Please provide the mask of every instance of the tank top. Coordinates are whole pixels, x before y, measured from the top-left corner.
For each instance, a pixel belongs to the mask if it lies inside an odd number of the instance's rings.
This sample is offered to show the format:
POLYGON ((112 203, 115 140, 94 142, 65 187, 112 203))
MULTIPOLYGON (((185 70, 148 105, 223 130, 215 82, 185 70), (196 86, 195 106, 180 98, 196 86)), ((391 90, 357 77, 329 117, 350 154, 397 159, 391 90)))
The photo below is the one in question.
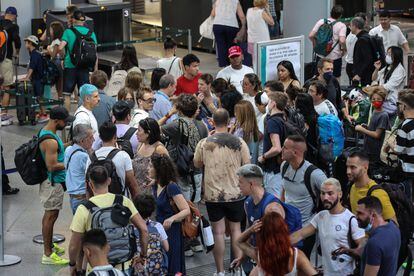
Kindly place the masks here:
MULTIPOLYGON (((292 270, 288 273, 284 275, 286 276, 296 276, 297 274, 297 248, 294 248, 294 264, 292 270)), ((265 274, 261 268, 259 267, 258 275, 261 276, 265 276, 265 274)))
MULTIPOLYGON (((52 132, 53 131, 41 129, 39 133, 39 138, 40 138, 45 135, 48 134, 54 137, 56 140, 58 144, 58 148, 57 161, 59 163, 63 163, 64 161, 64 151, 65 151, 63 142, 62 141, 59 136, 52 132)), ((65 170, 61 170, 61 171, 48 172, 48 179, 53 183, 64 183, 65 181, 66 175, 66 171, 65 170)), ((42 157, 45 159, 44 151, 43 153, 41 150, 42 157)))
POLYGON ((214 18, 213 24, 218 25, 222 25, 232 27, 239 28, 238 22, 237 19, 237 5, 239 4, 239 0, 217 0, 215 4, 215 12, 216 14, 214 18))
POLYGON ((247 34, 248 34, 248 38, 247 38, 249 43, 253 43, 270 40, 270 36, 268 26, 262 16, 264 9, 259 9, 252 8, 248 9, 246 18, 247 20, 247 25, 248 29, 247 34))

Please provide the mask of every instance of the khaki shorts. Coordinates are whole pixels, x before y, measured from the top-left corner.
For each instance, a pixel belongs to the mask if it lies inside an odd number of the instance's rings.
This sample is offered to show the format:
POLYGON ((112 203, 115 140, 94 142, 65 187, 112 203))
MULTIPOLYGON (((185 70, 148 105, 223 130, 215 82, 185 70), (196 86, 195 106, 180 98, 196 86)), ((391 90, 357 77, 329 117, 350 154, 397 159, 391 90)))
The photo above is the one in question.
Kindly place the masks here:
POLYGON ((3 76, 4 80, 3 86, 8 86, 14 83, 13 76, 13 67, 12 60, 10 59, 5 58, 0 64, 0 74, 3 76))
POLYGON ((52 184, 48 179, 46 180, 40 184, 39 193, 41 203, 42 203, 45 210, 58 210, 62 209, 63 202, 64 192, 62 185, 60 183, 56 183, 52 185, 52 184))

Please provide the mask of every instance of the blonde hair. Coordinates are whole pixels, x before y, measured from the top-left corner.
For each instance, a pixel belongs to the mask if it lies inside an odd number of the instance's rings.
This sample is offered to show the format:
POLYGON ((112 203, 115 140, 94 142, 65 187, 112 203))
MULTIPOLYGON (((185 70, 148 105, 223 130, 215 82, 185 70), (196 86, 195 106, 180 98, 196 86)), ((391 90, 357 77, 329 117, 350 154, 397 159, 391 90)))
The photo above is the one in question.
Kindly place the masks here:
POLYGON ((372 97, 376 94, 381 97, 385 102, 385 100, 387 96, 387 91, 381 86, 376 86, 372 91, 372 92, 369 97, 370 97, 371 100, 372 98, 372 97))
POLYGON ((256 143, 259 139, 259 132, 255 112, 253 106, 249 101, 245 100, 241 100, 235 105, 234 112, 237 122, 238 126, 243 130, 243 138, 246 143, 248 143, 253 140, 256 143))
POLYGON ((254 6, 257 7, 262 8, 267 7, 265 6, 269 3, 268 2, 267 0, 254 0, 253 3, 254 6))
POLYGON ((138 91, 140 89, 143 79, 142 74, 136 71, 130 71, 127 75, 126 79, 125 80, 125 87, 127 87, 133 89, 134 91, 138 91))

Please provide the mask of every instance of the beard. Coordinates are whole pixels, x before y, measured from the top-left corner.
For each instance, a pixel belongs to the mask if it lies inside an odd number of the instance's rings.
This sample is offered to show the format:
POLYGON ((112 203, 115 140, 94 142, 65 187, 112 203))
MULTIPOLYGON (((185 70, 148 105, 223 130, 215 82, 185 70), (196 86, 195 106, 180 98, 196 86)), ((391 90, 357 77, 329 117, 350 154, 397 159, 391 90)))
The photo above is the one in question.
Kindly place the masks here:
POLYGON ((324 201, 323 202, 324 209, 328 210, 332 210, 338 203, 339 202, 339 198, 338 196, 334 202, 324 201))
POLYGON ((358 226, 360 228, 365 229, 368 225, 370 222, 368 218, 366 221, 363 221, 357 218, 358 226))
POLYGON ((60 130, 64 130, 66 126, 67 125, 62 126, 58 125, 56 125, 56 129, 62 131, 60 130))

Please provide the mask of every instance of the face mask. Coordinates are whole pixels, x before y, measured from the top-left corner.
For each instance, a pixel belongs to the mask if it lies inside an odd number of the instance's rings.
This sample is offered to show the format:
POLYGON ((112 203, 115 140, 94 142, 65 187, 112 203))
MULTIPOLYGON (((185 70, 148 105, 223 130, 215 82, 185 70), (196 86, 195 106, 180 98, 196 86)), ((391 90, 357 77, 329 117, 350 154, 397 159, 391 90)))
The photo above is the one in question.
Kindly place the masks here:
POLYGON ((333 76, 333 72, 326 72, 323 74, 323 78, 328 82, 330 81, 333 76))
POLYGON ((383 103, 383 101, 374 101, 373 100, 372 105, 375 109, 380 109, 382 107, 383 103))
POLYGON ((386 55, 385 62, 389 65, 391 65, 393 63, 392 59, 390 55, 386 55))
POLYGON ((372 225, 373 224, 369 223, 368 224, 364 229, 366 233, 369 233, 372 229, 372 225))

